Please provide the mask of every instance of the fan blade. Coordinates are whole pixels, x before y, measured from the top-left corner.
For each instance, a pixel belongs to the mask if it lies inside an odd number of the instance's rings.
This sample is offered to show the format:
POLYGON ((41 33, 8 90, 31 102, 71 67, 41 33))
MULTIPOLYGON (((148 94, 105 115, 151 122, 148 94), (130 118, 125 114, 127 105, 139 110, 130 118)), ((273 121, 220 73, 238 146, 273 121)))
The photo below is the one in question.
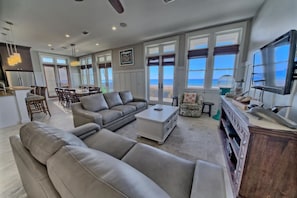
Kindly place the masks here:
POLYGON ((120 1, 121 0, 109 0, 110 3, 116 11, 120 14, 124 12, 124 9, 120 1))

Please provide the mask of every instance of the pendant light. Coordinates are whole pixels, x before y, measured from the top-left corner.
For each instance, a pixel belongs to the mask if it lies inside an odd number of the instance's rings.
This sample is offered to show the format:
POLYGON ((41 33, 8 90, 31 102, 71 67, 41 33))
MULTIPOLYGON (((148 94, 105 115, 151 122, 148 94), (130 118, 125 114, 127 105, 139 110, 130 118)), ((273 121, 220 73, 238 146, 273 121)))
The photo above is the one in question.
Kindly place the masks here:
POLYGON ((18 64, 22 62, 22 59, 20 53, 17 52, 17 48, 15 42, 13 41, 14 39, 12 28, 13 24, 12 22, 6 21, 6 23, 10 26, 11 36, 11 42, 10 44, 6 43, 7 48, 8 52, 8 55, 7 62, 9 66, 16 66, 14 65, 18 64))
MULTIPOLYGON (((74 66, 80 66, 80 62, 78 60, 74 60, 70 62, 70 66, 76 67, 74 66)), ((76 58, 76 55, 75 44, 70 44, 70 45, 72 48, 72 56, 76 58)))

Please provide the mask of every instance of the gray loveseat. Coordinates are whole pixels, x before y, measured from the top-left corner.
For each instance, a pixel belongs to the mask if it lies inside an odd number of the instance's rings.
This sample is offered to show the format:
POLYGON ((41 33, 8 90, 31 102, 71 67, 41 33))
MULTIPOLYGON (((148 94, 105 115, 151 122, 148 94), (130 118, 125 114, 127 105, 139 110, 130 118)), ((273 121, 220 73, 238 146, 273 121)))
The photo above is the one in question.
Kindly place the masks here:
POLYGON ((212 198, 222 198, 226 197, 224 179, 222 168, 217 165, 203 161, 192 162, 178 157, 158 149, 121 136, 106 129, 100 129, 98 125, 91 123, 84 125, 67 132, 47 125, 43 123, 34 121, 26 124, 20 129, 20 136, 11 136, 10 141, 15 159, 25 190, 30 198, 56 198, 60 197, 67 198, 77 197, 94 198, 119 198, 123 197, 136 198, 212 198))
POLYGON ((87 96, 80 98, 80 103, 75 103, 71 105, 73 116, 74 126, 76 127, 88 123, 92 122, 98 124, 101 128, 106 128, 113 131, 134 120, 135 120, 135 114, 140 112, 147 108, 148 104, 146 100, 142 99, 134 98, 130 91, 123 91, 119 92, 114 92, 102 94, 98 94, 87 96))

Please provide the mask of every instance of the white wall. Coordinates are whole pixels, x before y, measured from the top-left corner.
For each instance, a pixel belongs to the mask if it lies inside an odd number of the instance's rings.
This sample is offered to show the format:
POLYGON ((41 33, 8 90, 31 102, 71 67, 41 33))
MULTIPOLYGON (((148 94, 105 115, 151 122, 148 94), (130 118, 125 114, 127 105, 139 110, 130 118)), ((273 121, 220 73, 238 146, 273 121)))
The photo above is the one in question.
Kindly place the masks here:
MULTIPOLYGON (((266 0, 264 4, 261 8, 256 16, 253 21, 252 26, 250 44, 248 58, 248 63, 249 67, 248 70, 247 81, 250 81, 251 76, 252 64, 252 56, 255 50, 268 43, 272 41, 281 35, 287 32, 292 29, 297 29, 297 0, 266 0)), ((265 92, 264 95, 264 102, 266 107, 270 107, 274 105, 288 105, 289 103, 290 95, 282 95, 265 92)), ((296 108, 297 106, 297 94, 294 95, 293 107, 296 108)), ((252 95, 255 90, 251 90, 252 95)), ((256 94, 258 96, 258 90, 256 94)))
POLYGON ((144 98, 145 94, 145 83, 144 78, 145 80, 145 74, 144 69, 139 69, 137 70, 118 71, 114 71, 114 89, 115 91, 119 91, 130 90, 135 98, 144 98))

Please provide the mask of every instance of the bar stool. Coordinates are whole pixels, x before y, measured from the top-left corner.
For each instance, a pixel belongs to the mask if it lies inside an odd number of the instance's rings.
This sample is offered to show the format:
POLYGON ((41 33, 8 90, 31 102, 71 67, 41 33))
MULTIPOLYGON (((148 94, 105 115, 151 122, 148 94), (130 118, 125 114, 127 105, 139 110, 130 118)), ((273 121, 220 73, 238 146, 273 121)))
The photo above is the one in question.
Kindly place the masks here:
POLYGON ((211 115, 211 109, 213 104, 214 106, 214 103, 210 102, 203 102, 202 113, 208 113, 210 118, 211 115), (204 108, 206 104, 208 107, 208 112, 204 112, 204 108))
POLYGON ((29 116, 30 116, 31 122, 33 119, 33 114, 36 113, 44 112, 46 115, 47 113, 51 116, 46 99, 46 87, 37 87, 39 86, 35 87, 36 94, 29 93, 25 99, 26 104, 29 116), (38 94, 40 95, 37 95, 38 94))

